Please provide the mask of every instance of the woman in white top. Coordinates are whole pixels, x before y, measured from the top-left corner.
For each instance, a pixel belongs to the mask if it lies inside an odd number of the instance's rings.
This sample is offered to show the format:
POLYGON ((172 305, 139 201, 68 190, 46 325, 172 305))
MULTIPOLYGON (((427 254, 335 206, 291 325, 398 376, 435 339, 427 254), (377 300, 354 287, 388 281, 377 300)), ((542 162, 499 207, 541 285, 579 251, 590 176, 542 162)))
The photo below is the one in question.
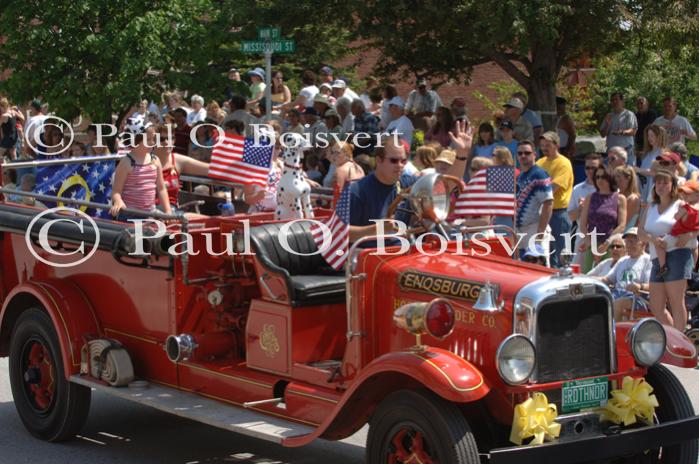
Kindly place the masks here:
POLYGON ((664 128, 657 125, 651 124, 644 129, 644 143, 640 167, 634 167, 638 176, 641 198, 645 198, 649 196, 650 189, 652 188, 651 181, 653 174, 651 170, 653 163, 658 156, 660 156, 667 146, 667 134, 664 128))
POLYGON ((696 233, 683 247, 669 246, 663 241, 663 237, 669 234, 675 222, 675 215, 682 203, 679 199, 677 177, 670 172, 665 170, 659 170, 654 177, 653 202, 643 215, 640 222, 639 239, 649 243, 652 262, 650 281, 650 307, 655 317, 662 323, 672 325, 677 329, 684 332, 687 322, 687 312, 684 300, 687 282, 691 275, 694 262, 692 250, 697 247, 696 233), (659 266, 657 256, 656 247, 664 247, 667 253, 666 260, 667 272, 662 276, 658 276, 659 266))

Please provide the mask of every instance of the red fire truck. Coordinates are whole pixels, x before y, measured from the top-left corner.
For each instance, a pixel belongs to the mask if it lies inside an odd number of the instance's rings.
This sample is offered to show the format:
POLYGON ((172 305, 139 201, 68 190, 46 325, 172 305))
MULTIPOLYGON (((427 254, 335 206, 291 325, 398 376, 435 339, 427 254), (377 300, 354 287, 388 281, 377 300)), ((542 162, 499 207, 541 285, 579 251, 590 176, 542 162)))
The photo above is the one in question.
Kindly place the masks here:
MULTIPOLYGON (((417 248, 414 234, 406 251, 390 247, 391 255, 377 255, 364 238, 351 246, 345 272, 333 271, 318 254, 308 222, 278 222, 265 213, 171 221, 166 234, 106 220, 80 221, 70 214, 4 201, 0 202, 0 355, 9 357, 10 380, 16 409, 28 431, 41 440, 69 440, 85 422, 93 389, 222 428, 293 448, 320 438, 339 441, 368 423, 367 463, 480 463, 616 461, 696 464, 699 423, 684 388, 663 363, 694 368, 698 362, 695 347, 681 333, 650 318, 615 324, 610 291, 600 282, 566 270, 556 271, 512 259, 503 240, 487 239, 493 253, 471 253, 477 243, 449 241, 445 250, 437 237, 445 228, 440 210, 448 200, 439 175, 424 176, 407 196, 417 221, 433 231, 417 248), (88 259, 71 266, 77 255, 88 259)), ((64 200, 77 208, 86 202, 64 200)), ((38 201, 56 198, 34 195, 38 201)), ((2 188, 4 195, 18 192, 2 188)))

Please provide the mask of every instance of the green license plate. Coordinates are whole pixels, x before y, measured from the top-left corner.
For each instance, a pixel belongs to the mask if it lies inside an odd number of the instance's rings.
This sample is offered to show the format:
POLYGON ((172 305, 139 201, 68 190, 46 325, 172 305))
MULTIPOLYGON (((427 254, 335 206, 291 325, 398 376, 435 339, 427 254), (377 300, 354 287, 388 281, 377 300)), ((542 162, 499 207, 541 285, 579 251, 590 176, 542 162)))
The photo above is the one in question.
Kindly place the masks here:
POLYGON ((608 399, 608 386, 609 384, 607 376, 597 378, 565 382, 562 388, 562 412, 564 413, 580 411, 582 409, 600 407, 605 406, 608 399))

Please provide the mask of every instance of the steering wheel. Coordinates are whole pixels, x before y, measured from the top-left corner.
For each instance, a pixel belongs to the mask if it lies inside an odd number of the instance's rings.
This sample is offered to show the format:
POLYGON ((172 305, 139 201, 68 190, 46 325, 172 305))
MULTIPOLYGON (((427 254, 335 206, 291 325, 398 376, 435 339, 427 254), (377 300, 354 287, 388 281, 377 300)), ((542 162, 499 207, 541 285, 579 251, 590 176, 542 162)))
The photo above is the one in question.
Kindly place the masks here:
MULTIPOLYGON (((459 194, 463 193, 464 189, 464 184, 461 179, 451 175, 447 175, 445 174, 443 175, 439 178, 445 181, 454 183, 456 187, 459 191, 459 194)), ((454 189, 449 189, 449 193, 450 192, 454 189)))
POLYGON ((410 187, 404 191, 400 192, 396 197, 391 203, 386 211, 386 212, 382 219, 393 219, 398 206, 402 201, 408 198, 410 191, 410 187))

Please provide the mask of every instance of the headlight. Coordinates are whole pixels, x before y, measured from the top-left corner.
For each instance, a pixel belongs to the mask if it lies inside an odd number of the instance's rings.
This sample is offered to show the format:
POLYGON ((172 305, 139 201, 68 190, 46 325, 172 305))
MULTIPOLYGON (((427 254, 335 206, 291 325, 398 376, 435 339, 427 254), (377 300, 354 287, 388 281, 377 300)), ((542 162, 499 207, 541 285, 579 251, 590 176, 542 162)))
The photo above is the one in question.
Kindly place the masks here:
POLYGON ((637 363, 642 366, 647 367, 654 365, 661 359, 664 354, 666 345, 666 334, 661 324, 656 320, 652 318, 646 318, 639 321, 632 329, 630 333, 630 342, 633 355, 637 363))
POLYGON ((533 343, 525 336, 518 334, 514 334, 509 336, 501 343, 496 355, 496 362, 499 374, 505 382, 511 385, 517 385, 526 382, 532 374, 536 363, 536 353, 533 343))

